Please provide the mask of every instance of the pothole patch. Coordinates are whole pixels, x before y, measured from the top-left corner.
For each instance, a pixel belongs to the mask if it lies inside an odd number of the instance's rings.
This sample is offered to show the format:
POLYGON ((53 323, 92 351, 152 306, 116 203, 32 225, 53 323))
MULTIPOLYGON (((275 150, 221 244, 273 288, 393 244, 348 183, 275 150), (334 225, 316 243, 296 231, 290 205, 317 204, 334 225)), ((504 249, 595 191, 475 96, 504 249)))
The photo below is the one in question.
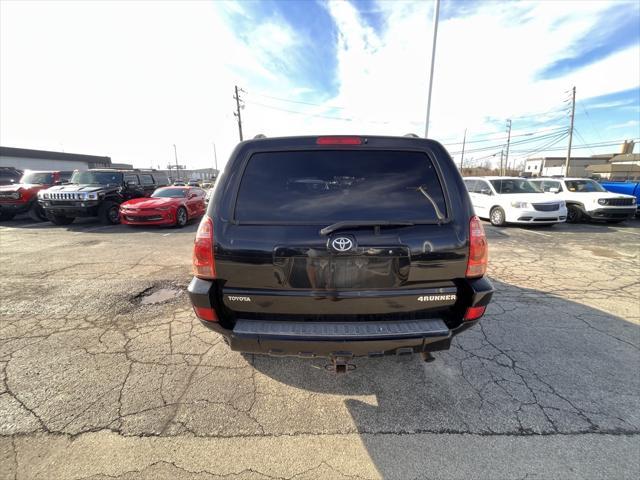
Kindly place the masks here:
POLYGON ((584 249, 592 253, 593 255, 606 258, 610 258, 615 259, 624 257, 622 255, 615 251, 599 247, 586 247, 584 249))
POLYGON ((183 290, 180 289, 172 285, 166 286, 159 285, 147 288, 132 297, 132 301, 144 305, 153 305, 168 302, 173 300, 182 294, 183 290))

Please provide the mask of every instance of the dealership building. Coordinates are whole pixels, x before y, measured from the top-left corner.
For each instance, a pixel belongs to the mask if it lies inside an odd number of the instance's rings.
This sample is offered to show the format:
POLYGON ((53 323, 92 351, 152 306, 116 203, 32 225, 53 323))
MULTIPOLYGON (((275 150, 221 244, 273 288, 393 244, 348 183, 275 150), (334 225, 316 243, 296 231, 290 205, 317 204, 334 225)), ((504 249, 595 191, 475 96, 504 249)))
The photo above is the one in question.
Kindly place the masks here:
POLYGON ((7 147, 0 147, 0 167, 13 167, 21 171, 28 170, 85 170, 91 168, 112 168, 116 165, 112 164, 110 157, 79 154, 28 149, 7 147))

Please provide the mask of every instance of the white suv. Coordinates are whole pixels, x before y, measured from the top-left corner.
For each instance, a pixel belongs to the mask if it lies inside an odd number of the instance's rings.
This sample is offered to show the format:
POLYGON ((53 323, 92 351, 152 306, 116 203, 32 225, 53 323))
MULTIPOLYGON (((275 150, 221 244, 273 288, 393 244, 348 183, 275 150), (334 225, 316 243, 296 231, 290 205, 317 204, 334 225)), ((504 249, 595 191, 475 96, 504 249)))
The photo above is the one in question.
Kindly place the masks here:
POLYGON ((567 210, 564 201, 548 193, 544 193, 526 179, 515 177, 466 177, 464 180, 477 216, 487 219, 495 226, 502 226, 507 223, 524 224, 549 225, 564 222, 567 216, 567 210))
POLYGON ((582 178, 538 178, 529 180, 543 191, 555 194, 557 198, 566 201, 568 212, 567 221, 573 223, 583 220, 602 220, 612 223, 617 223, 635 216, 637 206, 635 196, 620 194, 607 191, 598 183, 590 179, 582 178))

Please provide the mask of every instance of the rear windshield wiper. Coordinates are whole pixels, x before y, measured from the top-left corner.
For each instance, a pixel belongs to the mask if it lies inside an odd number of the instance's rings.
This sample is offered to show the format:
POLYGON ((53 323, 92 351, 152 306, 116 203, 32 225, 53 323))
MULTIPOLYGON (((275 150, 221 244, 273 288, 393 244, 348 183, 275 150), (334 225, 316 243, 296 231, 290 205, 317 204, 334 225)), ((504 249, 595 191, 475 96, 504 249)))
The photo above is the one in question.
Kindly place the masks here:
POLYGON ((333 232, 344 228, 361 227, 365 227, 369 226, 373 227, 386 226, 412 226, 416 223, 408 221, 390 221, 383 220, 379 221, 343 221, 337 222, 321 229, 319 233, 322 235, 327 235, 333 232))
POLYGON ((429 194, 424 186, 425 185, 421 185, 414 189, 419 192, 429 201, 433 208, 435 212, 438 219, 439 223, 443 221, 445 217, 440 210, 437 204, 434 200, 429 194))

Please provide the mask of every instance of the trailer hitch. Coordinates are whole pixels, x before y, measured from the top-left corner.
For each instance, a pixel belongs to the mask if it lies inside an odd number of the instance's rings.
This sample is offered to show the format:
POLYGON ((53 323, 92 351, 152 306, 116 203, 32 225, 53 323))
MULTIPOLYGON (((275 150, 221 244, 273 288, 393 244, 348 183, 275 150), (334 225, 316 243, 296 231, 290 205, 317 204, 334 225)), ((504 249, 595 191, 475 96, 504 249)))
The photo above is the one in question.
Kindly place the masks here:
POLYGON ((356 367, 355 364, 350 364, 348 360, 352 359, 352 355, 331 355, 331 365, 326 365, 337 374, 343 374, 349 371, 355 370, 356 367))

